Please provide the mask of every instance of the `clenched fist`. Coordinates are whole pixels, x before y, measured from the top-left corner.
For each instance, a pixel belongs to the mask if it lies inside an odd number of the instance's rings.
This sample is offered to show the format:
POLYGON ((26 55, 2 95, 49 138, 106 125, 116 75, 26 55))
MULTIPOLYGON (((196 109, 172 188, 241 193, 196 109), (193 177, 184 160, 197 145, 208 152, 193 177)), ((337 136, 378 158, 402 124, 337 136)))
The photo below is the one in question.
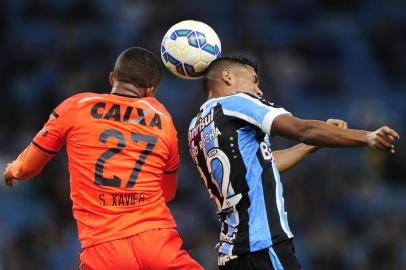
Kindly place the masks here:
POLYGON ((339 119, 328 119, 326 122, 331 125, 346 129, 348 128, 347 122, 344 121, 339 119))
POLYGON ((392 153, 395 153, 395 149, 394 142, 400 138, 396 131, 386 126, 380 128, 373 132, 369 132, 367 136, 367 143, 368 147, 382 150, 389 151, 392 153))

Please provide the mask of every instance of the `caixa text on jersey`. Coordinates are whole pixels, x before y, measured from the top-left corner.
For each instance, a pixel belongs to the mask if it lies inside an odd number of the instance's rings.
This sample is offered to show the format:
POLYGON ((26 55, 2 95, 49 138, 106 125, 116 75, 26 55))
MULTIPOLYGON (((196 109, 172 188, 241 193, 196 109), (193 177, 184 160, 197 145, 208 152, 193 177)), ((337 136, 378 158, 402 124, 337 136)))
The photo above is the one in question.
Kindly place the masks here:
POLYGON ((126 108, 122 112, 121 104, 107 104, 103 102, 99 102, 94 105, 91 109, 91 114, 93 118, 98 119, 103 119, 124 122, 128 122, 134 124, 139 124, 144 126, 155 127, 159 129, 162 129, 161 119, 158 113, 154 112, 151 116, 151 111, 145 109, 137 108, 130 106, 122 105, 126 108))

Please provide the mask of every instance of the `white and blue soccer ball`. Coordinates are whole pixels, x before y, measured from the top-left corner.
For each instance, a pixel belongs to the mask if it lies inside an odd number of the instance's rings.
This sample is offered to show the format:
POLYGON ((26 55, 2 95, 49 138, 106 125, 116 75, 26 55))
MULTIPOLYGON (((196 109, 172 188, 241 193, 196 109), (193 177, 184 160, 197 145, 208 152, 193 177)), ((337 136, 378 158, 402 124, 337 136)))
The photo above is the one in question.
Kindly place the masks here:
POLYGON ((205 70, 211 62, 221 55, 221 43, 219 38, 215 31, 209 26, 203 22, 191 20, 186 20, 173 25, 167 32, 162 40, 161 49, 161 57, 164 64, 173 74, 184 79, 192 80, 202 78, 205 70))

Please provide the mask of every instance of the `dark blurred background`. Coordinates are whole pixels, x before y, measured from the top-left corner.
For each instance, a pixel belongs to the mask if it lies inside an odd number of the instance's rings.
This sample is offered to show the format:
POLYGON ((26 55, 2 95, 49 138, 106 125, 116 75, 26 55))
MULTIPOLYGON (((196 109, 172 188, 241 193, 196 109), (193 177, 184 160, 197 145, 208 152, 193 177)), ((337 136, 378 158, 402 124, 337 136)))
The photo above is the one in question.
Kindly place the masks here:
MULTIPOLYGON (((339 118, 346 120, 351 127, 373 130, 383 125, 388 125, 398 130, 401 136, 395 155, 364 149, 322 149, 300 165, 284 175, 285 195, 291 227, 294 233, 297 252, 305 269, 406 269, 406 106, 406 1, 293 0, 275 1, 256 0, 244 1, 225 0, 216 2, 189 0, 164 1, 56 0, 6 0, 0 2, 0 170, 28 144, 57 104, 72 94, 82 91, 109 92, 108 75, 119 52, 130 46, 144 46, 158 54, 162 37, 172 24, 185 19, 194 19, 206 22, 214 28, 222 41, 223 55, 247 55, 258 61, 261 69, 261 86, 266 96, 299 117, 320 119, 339 118)), ((17 184, 13 190, 8 190, 2 182, 0 186, 0 270, 37 269, 76 269, 80 250, 75 223, 71 215, 66 155, 62 150, 40 175, 30 182, 17 184)), ((182 161, 177 199, 170 205, 187 248, 206 269, 216 269, 216 253, 214 249, 219 229, 214 207, 201 180, 193 167, 186 148, 187 125, 204 100, 201 82, 180 80, 166 71, 157 96, 172 114, 178 129, 182 161)), ((273 137, 273 150, 292 146, 294 142, 273 137)))

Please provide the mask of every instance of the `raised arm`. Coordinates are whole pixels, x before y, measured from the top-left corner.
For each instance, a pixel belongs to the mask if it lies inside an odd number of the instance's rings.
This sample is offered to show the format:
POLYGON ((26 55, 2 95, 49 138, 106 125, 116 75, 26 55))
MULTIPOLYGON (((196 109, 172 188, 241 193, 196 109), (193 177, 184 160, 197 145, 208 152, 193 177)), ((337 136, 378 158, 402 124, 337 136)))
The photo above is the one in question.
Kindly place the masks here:
POLYGON ((54 155, 44 152, 32 144, 31 144, 18 156, 19 157, 7 166, 4 172, 4 179, 7 186, 12 187, 15 179, 23 180, 31 178, 35 176, 41 172, 43 168, 54 155))
POLYGON ((313 120, 303 120, 283 113, 274 119, 271 132, 275 134, 299 140, 303 143, 321 147, 357 147, 366 146, 395 153, 395 148, 393 144, 400 137, 395 131, 388 127, 384 126, 372 132, 363 130, 349 129, 344 129, 333 126, 321 121, 313 120))
MULTIPOLYGON (((275 161, 278 171, 282 173, 288 170, 303 160, 316 151, 319 147, 309 145, 302 143, 287 149, 272 152, 272 155, 275 161)), ((347 124, 345 121, 337 119, 328 119, 327 122, 328 124, 342 128, 347 129, 347 124)))
POLYGON ((282 173, 288 170, 293 167, 306 158, 318 149, 318 147, 308 145, 301 143, 290 148, 282 150, 280 150, 272 152, 272 155, 275 161, 276 166, 279 172, 282 173))
POLYGON ((20 154, 16 160, 9 164, 4 172, 4 179, 7 186, 12 187, 14 179, 23 180, 33 177, 39 173, 47 163, 61 148, 64 144, 66 139, 67 133, 73 122, 74 116, 74 106, 77 100, 74 96, 63 101, 50 115, 48 120, 43 127, 37 134, 30 145, 20 154))

